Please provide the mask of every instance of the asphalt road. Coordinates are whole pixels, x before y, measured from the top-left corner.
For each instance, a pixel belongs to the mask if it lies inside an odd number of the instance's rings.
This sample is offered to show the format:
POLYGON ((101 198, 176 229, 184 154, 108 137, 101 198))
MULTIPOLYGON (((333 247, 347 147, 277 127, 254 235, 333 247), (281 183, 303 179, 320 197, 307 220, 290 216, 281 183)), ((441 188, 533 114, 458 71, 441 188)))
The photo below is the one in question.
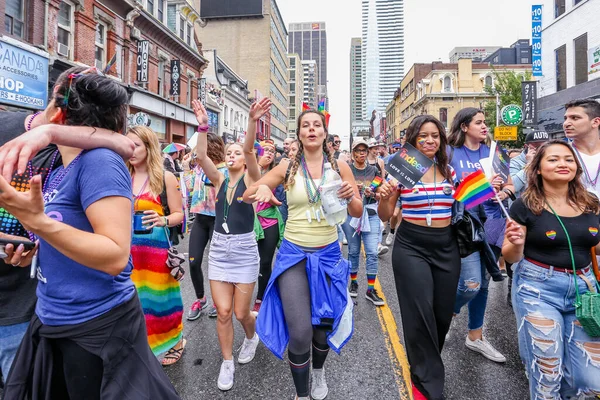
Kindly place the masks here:
MULTIPOLYGON (((390 329, 390 317, 398 324, 398 335, 402 341, 400 314, 390 260, 391 252, 381 257, 379 278, 382 290, 388 301, 389 310, 387 319, 379 316, 375 307, 365 299, 362 291, 366 286, 366 278, 363 264, 359 276, 360 294, 356 300, 354 336, 339 356, 331 351, 325 367, 330 400, 379 399, 405 399, 403 371, 393 354, 399 349, 401 357, 404 349, 398 345, 395 349, 390 343, 385 329, 390 329)), ((516 325, 512 309, 506 304, 507 282, 497 283, 492 282, 484 332, 489 341, 508 358, 506 364, 497 364, 467 349, 464 344, 467 327, 466 312, 461 313, 455 322, 443 353, 446 369, 446 399, 467 400, 514 400, 527 399, 527 381, 518 356, 516 325)), ((221 392, 216 386, 221 360, 214 320, 205 314, 195 321, 184 321, 184 333, 187 340, 187 346, 181 361, 165 369, 183 399, 294 399, 293 384, 287 362, 278 359, 260 344, 255 359, 249 364, 236 366, 234 387, 226 393, 221 392)), ((183 279, 182 290, 186 310, 195 299, 190 279, 183 279)), ((234 349, 242 345, 243 331, 237 320, 234 324, 235 334, 234 349)), ((187 240, 180 245, 182 251, 187 253, 187 240)))
MULTIPOLYGON (((379 279, 383 294, 388 300, 386 307, 378 311, 361 293, 367 284, 363 264, 359 276, 360 294, 356 300, 354 335, 339 356, 331 351, 325 366, 329 392, 328 400, 397 399, 408 399, 405 387, 406 369, 402 370, 402 364, 407 365, 403 351, 400 314, 390 261, 390 252, 380 258, 379 279), (400 340, 394 340, 396 333, 400 340)), ((516 325, 512 310, 506 303, 507 282, 492 282, 484 331, 489 341, 508 358, 505 364, 494 363, 467 349, 464 344, 467 327, 466 311, 457 317, 443 352, 446 369, 446 396, 448 400, 527 400, 527 381, 518 356, 516 325)), ((260 344, 255 359, 247 365, 236 364, 235 384, 229 392, 221 392, 216 385, 221 359, 214 320, 204 314, 194 322, 184 320, 184 334, 188 342, 181 361, 165 370, 184 400, 243 399, 294 399, 293 384, 287 362, 278 359, 260 344)), ((195 299, 191 281, 187 276, 181 284, 186 311, 195 299)), ((235 334, 234 349, 242 345, 243 331, 237 320, 234 324, 235 334)), ((187 239, 180 246, 181 252, 187 252, 187 239)), ((206 272, 206 261, 203 266, 206 272)))

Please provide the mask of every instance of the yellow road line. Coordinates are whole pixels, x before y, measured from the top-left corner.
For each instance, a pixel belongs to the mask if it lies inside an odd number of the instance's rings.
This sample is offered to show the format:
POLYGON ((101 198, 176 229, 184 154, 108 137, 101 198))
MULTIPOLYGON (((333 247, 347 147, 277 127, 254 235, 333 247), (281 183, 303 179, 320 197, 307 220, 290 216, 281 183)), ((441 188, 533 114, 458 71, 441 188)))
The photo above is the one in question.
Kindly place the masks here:
POLYGON ((380 296, 385 302, 384 306, 377 307, 377 313, 382 330, 384 334, 386 345, 398 387, 401 400, 412 400, 412 394, 410 376, 410 368, 405 351, 398 334, 397 325, 394 317, 383 292, 378 278, 375 284, 375 288, 380 296))
MULTIPOLYGON (((386 299, 385 295, 378 279, 376 279, 375 288, 385 304, 381 306, 376 307, 378 317, 385 340, 386 346, 395 376, 395 379, 398 387, 401 400, 413 400, 412 393, 410 375, 410 368, 404 347, 401 342, 398 333, 397 325, 395 319, 386 299)), ((363 244, 361 246, 361 253, 366 260, 366 255, 363 244)))

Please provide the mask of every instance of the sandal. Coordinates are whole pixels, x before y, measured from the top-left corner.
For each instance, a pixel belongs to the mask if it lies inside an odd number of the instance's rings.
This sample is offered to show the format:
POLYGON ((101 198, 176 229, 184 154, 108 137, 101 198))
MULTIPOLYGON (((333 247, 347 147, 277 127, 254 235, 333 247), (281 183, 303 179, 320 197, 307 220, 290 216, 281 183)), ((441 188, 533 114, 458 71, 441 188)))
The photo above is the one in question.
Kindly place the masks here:
POLYGON ((181 348, 177 349, 174 347, 169 350, 168 351, 164 357, 161 362, 162 366, 169 366, 175 364, 181 357, 186 344, 186 339, 182 339, 181 346, 181 348))

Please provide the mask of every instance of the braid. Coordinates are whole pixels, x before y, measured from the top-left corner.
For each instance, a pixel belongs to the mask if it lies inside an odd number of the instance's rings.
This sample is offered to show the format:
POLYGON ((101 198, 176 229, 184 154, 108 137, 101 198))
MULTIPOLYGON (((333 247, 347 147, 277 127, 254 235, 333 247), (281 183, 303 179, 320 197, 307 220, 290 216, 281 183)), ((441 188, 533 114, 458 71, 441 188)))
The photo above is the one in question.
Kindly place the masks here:
POLYGON ((289 188, 295 184, 295 176, 298 170, 300 163, 301 158, 303 155, 303 147, 302 142, 298 141, 299 147, 299 149, 294 160, 291 160, 291 166, 290 173, 288 177, 288 181, 284 183, 284 187, 286 191, 290 189, 289 188))
POLYGON ((327 148, 326 141, 323 144, 323 149, 324 153, 327 157, 328 162, 329 162, 334 170, 339 173, 339 168, 337 162, 337 161, 334 156, 334 152, 329 152, 327 148))

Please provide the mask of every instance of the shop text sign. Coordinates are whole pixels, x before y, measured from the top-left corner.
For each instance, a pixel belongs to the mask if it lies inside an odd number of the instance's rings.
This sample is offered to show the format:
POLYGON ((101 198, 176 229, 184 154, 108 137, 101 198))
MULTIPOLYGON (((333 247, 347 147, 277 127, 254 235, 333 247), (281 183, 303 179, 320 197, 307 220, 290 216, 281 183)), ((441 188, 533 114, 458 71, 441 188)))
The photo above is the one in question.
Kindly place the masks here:
POLYGON ((46 108, 48 95, 48 58, 13 45, 4 41, 0 41, 0 103, 33 109, 42 109, 46 108))

